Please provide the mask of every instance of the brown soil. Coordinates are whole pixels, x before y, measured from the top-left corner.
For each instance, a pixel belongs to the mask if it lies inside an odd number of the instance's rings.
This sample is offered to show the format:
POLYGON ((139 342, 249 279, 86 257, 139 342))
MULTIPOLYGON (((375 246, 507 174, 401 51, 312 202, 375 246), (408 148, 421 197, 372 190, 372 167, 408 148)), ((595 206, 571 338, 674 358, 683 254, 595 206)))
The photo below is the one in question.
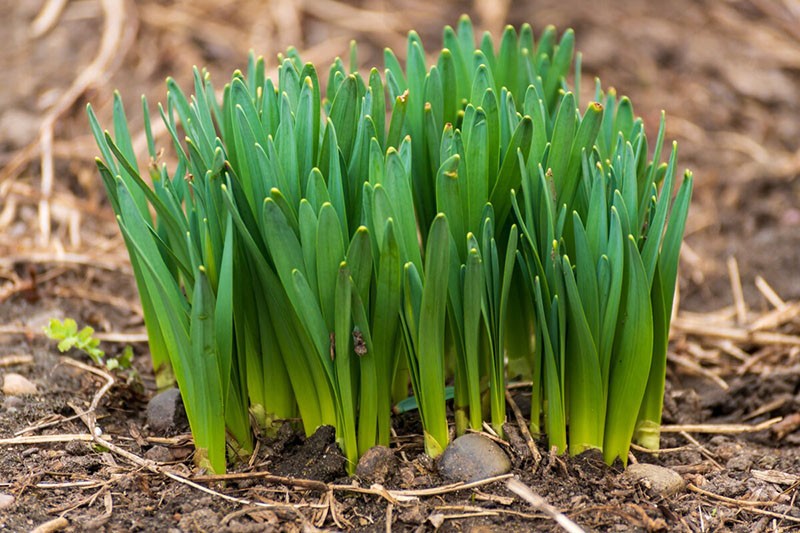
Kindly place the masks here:
MULTIPOLYGON (((186 438, 153 441, 142 414, 153 385, 130 268, 92 161, 96 152, 82 108, 90 99, 104 124, 110 123, 112 89, 121 89, 135 132, 142 129, 137 97, 145 92, 153 103, 163 99, 165 75, 187 84, 193 64, 207 66, 219 82, 244 65, 249 48, 271 57, 292 43, 310 60, 324 64, 357 37, 362 64, 380 64, 380 48, 390 45, 402 55, 405 31, 415 27, 432 49, 439 44, 440 27, 468 11, 479 26, 497 31, 506 22, 575 28, 584 66, 584 102, 590 99, 593 75, 628 95, 654 135, 661 108, 667 110, 667 137, 679 140, 682 166, 692 168, 697 179, 681 270, 681 311, 674 325, 664 422, 677 432, 665 433, 659 456, 633 451, 636 460, 670 466, 692 485, 674 496, 662 497, 621 477, 622 466, 607 467, 594 455, 572 458, 549 456, 545 442, 536 442, 543 459, 535 463, 512 423, 506 448, 514 463, 514 475, 587 530, 783 531, 800 526, 800 509, 796 501, 800 471, 800 223, 800 31, 800 12, 795 2, 698 0, 589 2, 574 0, 440 2, 363 0, 359 2, 161 1, 120 2, 125 14, 111 60, 100 64, 86 89, 63 101, 53 131, 53 183, 41 179, 39 126, 99 52, 105 17, 101 1, 69 2, 54 26, 36 38, 31 25, 45 2, 0 0, 0 63, 6 82, 0 91, 0 374, 17 371, 35 382, 41 392, 0 406, 0 438, 10 438, 25 428, 53 422, 24 435, 86 434, 86 425, 74 414, 87 408, 103 381, 64 362, 40 332, 50 317, 71 317, 106 334, 105 348, 112 354, 132 342, 139 376, 123 372, 99 405, 97 423, 116 445, 140 458, 156 445, 165 446, 169 472, 195 477, 186 438), (783 420, 758 432, 713 435, 675 424, 760 424, 777 417, 783 420), (41 206, 49 207, 49 235, 43 234, 39 219, 41 206), (760 275, 785 303, 756 287, 760 275), (738 278, 729 274, 736 258, 744 297, 737 298, 738 278), (20 364, 8 364, 17 355, 33 357, 20 364)), ((391 504, 379 495, 358 493, 343 487, 361 481, 347 477, 326 433, 304 440, 287 429, 263 444, 251 464, 234 470, 317 480, 299 487, 260 477, 199 484, 230 496, 273 505, 269 508, 231 502, 154 473, 118 453, 87 442, 0 444, 0 493, 15 495, 15 503, 0 513, 0 528, 22 532, 63 516, 69 531, 312 531, 316 528, 385 531, 387 518, 395 531, 524 531, 557 529, 555 523, 506 489, 503 482, 391 504)), ((406 490, 447 485, 421 451, 417 421, 408 414, 397 420, 398 439, 392 447, 400 462, 385 488, 406 490)), ((525 393, 514 393, 524 411, 525 393)))

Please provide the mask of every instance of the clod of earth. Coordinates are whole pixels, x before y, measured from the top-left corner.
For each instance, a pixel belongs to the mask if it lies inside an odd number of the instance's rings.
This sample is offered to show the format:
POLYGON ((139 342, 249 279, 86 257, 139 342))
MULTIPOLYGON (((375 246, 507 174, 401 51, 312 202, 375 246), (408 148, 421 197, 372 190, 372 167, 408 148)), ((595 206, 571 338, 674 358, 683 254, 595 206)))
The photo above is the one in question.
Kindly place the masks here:
POLYGON ((10 373, 5 375, 3 383, 3 393, 8 396, 16 396, 37 394, 37 386, 25 377, 15 373, 10 373))
POLYGON ((624 478, 634 483, 640 483, 650 490, 662 496, 667 497, 677 493, 685 488, 686 484, 682 476, 673 470, 653 464, 641 463, 630 465, 623 474, 624 478))
POLYGON ((747 453, 740 453, 732 457, 727 461, 726 466, 729 470, 735 471, 739 471, 744 472, 750 470, 753 465, 754 461, 754 457, 747 453))
POLYGON ((383 484, 398 468, 398 460, 389 447, 379 445, 368 449, 360 459, 356 468, 356 476, 371 484, 374 483, 379 483, 383 484))
POLYGON ((169 462, 173 460, 173 457, 170 451, 166 446, 156 445, 149 449, 145 454, 145 458, 157 462, 169 462))
POLYGON ((178 388, 170 388, 156 395, 148 402, 147 411, 147 422, 152 433, 157 436, 164 437, 170 436, 180 432, 188 430, 189 425, 186 413, 178 388))
POLYGON ((287 446, 281 459, 273 465, 272 469, 273 474, 327 482, 331 482, 345 475, 345 465, 346 461, 335 441, 335 429, 330 426, 322 426, 301 443, 295 446, 287 446))
POLYGON ((82 441, 71 441, 66 444, 65 449, 67 453, 73 456, 84 456, 88 454, 92 451, 90 447, 86 442, 82 441))
POLYGON ((472 482, 507 473, 511 468, 511 462, 503 450, 493 441, 477 433, 469 433, 456 439, 446 448, 439 461, 438 467, 441 474, 445 477, 454 481, 472 482))

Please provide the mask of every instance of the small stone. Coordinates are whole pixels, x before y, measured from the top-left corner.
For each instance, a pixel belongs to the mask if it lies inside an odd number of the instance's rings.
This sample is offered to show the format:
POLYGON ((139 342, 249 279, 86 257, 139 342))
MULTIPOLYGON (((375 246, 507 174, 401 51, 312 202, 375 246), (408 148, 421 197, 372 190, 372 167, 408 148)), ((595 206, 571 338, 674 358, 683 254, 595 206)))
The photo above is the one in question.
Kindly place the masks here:
POLYGON ((622 476, 631 482, 642 483, 645 487, 662 496, 670 496, 682 490, 685 486, 685 482, 681 475, 671 469, 652 464, 642 463, 629 465, 622 476))
POLYGON ((9 373, 5 375, 3 383, 3 393, 8 396, 15 396, 37 394, 37 386, 25 377, 15 373, 9 373))
POLYGON ((145 458, 152 461, 159 462, 169 462, 173 460, 172 454, 168 448, 164 446, 159 445, 155 445, 148 450, 145 454, 145 458))
POLYGON ((469 433, 454 440, 446 449, 439 460, 438 467, 441 474, 448 479, 455 481, 472 482, 507 473, 511 468, 511 463, 508 457, 495 442, 477 433, 469 433))
POLYGON ((385 446, 378 445, 369 448, 359 460, 356 469, 356 476, 371 484, 376 483, 382 484, 397 470, 398 464, 397 459, 391 449, 385 446))
POLYGON ((189 427, 186 412, 181 398, 180 391, 176 388, 171 388, 157 394, 148 402, 147 411, 147 422, 152 433, 156 436, 167 437, 183 432, 188 431, 189 427))
POLYGON ((2 493, 0 493, 0 510, 6 509, 12 506, 15 502, 15 498, 13 495, 2 493))

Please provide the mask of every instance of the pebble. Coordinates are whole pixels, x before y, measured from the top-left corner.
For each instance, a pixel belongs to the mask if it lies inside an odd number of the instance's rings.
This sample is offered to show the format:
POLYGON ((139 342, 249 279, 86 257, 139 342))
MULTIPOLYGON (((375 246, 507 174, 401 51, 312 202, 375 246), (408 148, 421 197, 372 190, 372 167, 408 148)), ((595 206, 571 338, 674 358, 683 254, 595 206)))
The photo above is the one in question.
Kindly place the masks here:
POLYGON ((15 373, 9 373, 5 375, 3 383, 3 393, 8 396, 15 396, 35 394, 37 393, 37 388, 35 384, 23 376, 15 373))
POLYGON ((398 461, 391 449, 385 446, 379 446, 370 447, 359 460, 356 469, 356 475, 371 484, 376 483, 383 484, 398 467, 398 461))
POLYGON ((469 433, 454 440, 445 450, 438 462, 438 467, 441 474, 448 479, 455 481, 472 482, 507 473, 511 468, 511 462, 503 450, 493 441, 477 433, 469 433))
POLYGON ((147 423, 152 433, 157 436, 164 437, 168 437, 180 432, 188 430, 189 427, 186 412, 178 388, 170 388, 156 395, 148 402, 147 411, 147 423))
POLYGON ((0 493, 0 510, 6 509, 12 506, 15 502, 15 498, 13 495, 2 493, 0 493))
POLYGON ((652 464, 642 463, 630 465, 621 476, 626 479, 632 482, 640 483, 654 492, 662 496, 670 496, 684 489, 685 482, 681 475, 671 469, 652 464))

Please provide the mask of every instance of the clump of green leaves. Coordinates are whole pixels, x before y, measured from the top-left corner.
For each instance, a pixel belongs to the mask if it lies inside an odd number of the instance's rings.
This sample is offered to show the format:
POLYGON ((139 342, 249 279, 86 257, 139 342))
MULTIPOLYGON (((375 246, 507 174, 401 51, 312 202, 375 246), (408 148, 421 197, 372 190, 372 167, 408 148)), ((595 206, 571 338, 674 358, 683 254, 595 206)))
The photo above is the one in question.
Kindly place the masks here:
MULTIPOLYGON (((657 448, 670 316, 678 255, 693 182, 689 173, 672 201, 676 155, 662 164, 663 120, 651 161, 643 125, 627 99, 597 87, 595 98, 583 111, 567 80, 573 70, 574 34, 547 27, 536 41, 530 25, 506 28, 497 47, 488 32, 477 47, 471 21, 463 16, 456 28, 444 28, 444 48, 430 67, 419 35, 409 33, 406 68, 386 49, 384 73, 359 74, 353 45, 349 69, 338 58, 329 70, 324 91, 316 70, 292 49, 280 57, 277 79, 267 78, 264 59, 251 56, 245 73, 237 71, 218 99, 207 73, 195 70, 192 97, 169 78, 166 104, 157 107, 178 162, 172 170, 159 160, 147 102, 142 102, 150 164, 148 181, 139 173, 120 96, 114 98, 114 135, 103 131, 90 107, 89 120, 103 158, 96 160, 128 249, 141 298, 157 380, 164 385, 173 375, 182 391, 201 464, 221 473, 227 456, 245 456, 253 449, 253 429, 268 431, 274 421, 299 416, 307 434, 324 424, 333 425, 351 470, 369 446, 389 443, 391 406, 413 392, 423 427, 426 452, 437 456, 449 443, 446 384, 452 382, 456 434, 481 427, 487 420, 502 434, 509 367, 533 382, 531 429, 562 450, 604 449, 607 461, 626 457, 631 438, 657 448)), ((574 63, 575 83, 580 81, 580 60, 574 63)))
POLYGON ((128 346, 117 356, 107 357, 103 350, 99 348, 101 341, 94 337, 94 329, 88 326, 79 330, 76 321, 67 317, 63 322, 53 317, 43 329, 47 337, 58 342, 57 346, 60 352, 65 353, 72 349, 81 351, 88 355, 95 364, 104 367, 108 370, 127 369, 131 367, 133 355, 132 347, 128 346))

